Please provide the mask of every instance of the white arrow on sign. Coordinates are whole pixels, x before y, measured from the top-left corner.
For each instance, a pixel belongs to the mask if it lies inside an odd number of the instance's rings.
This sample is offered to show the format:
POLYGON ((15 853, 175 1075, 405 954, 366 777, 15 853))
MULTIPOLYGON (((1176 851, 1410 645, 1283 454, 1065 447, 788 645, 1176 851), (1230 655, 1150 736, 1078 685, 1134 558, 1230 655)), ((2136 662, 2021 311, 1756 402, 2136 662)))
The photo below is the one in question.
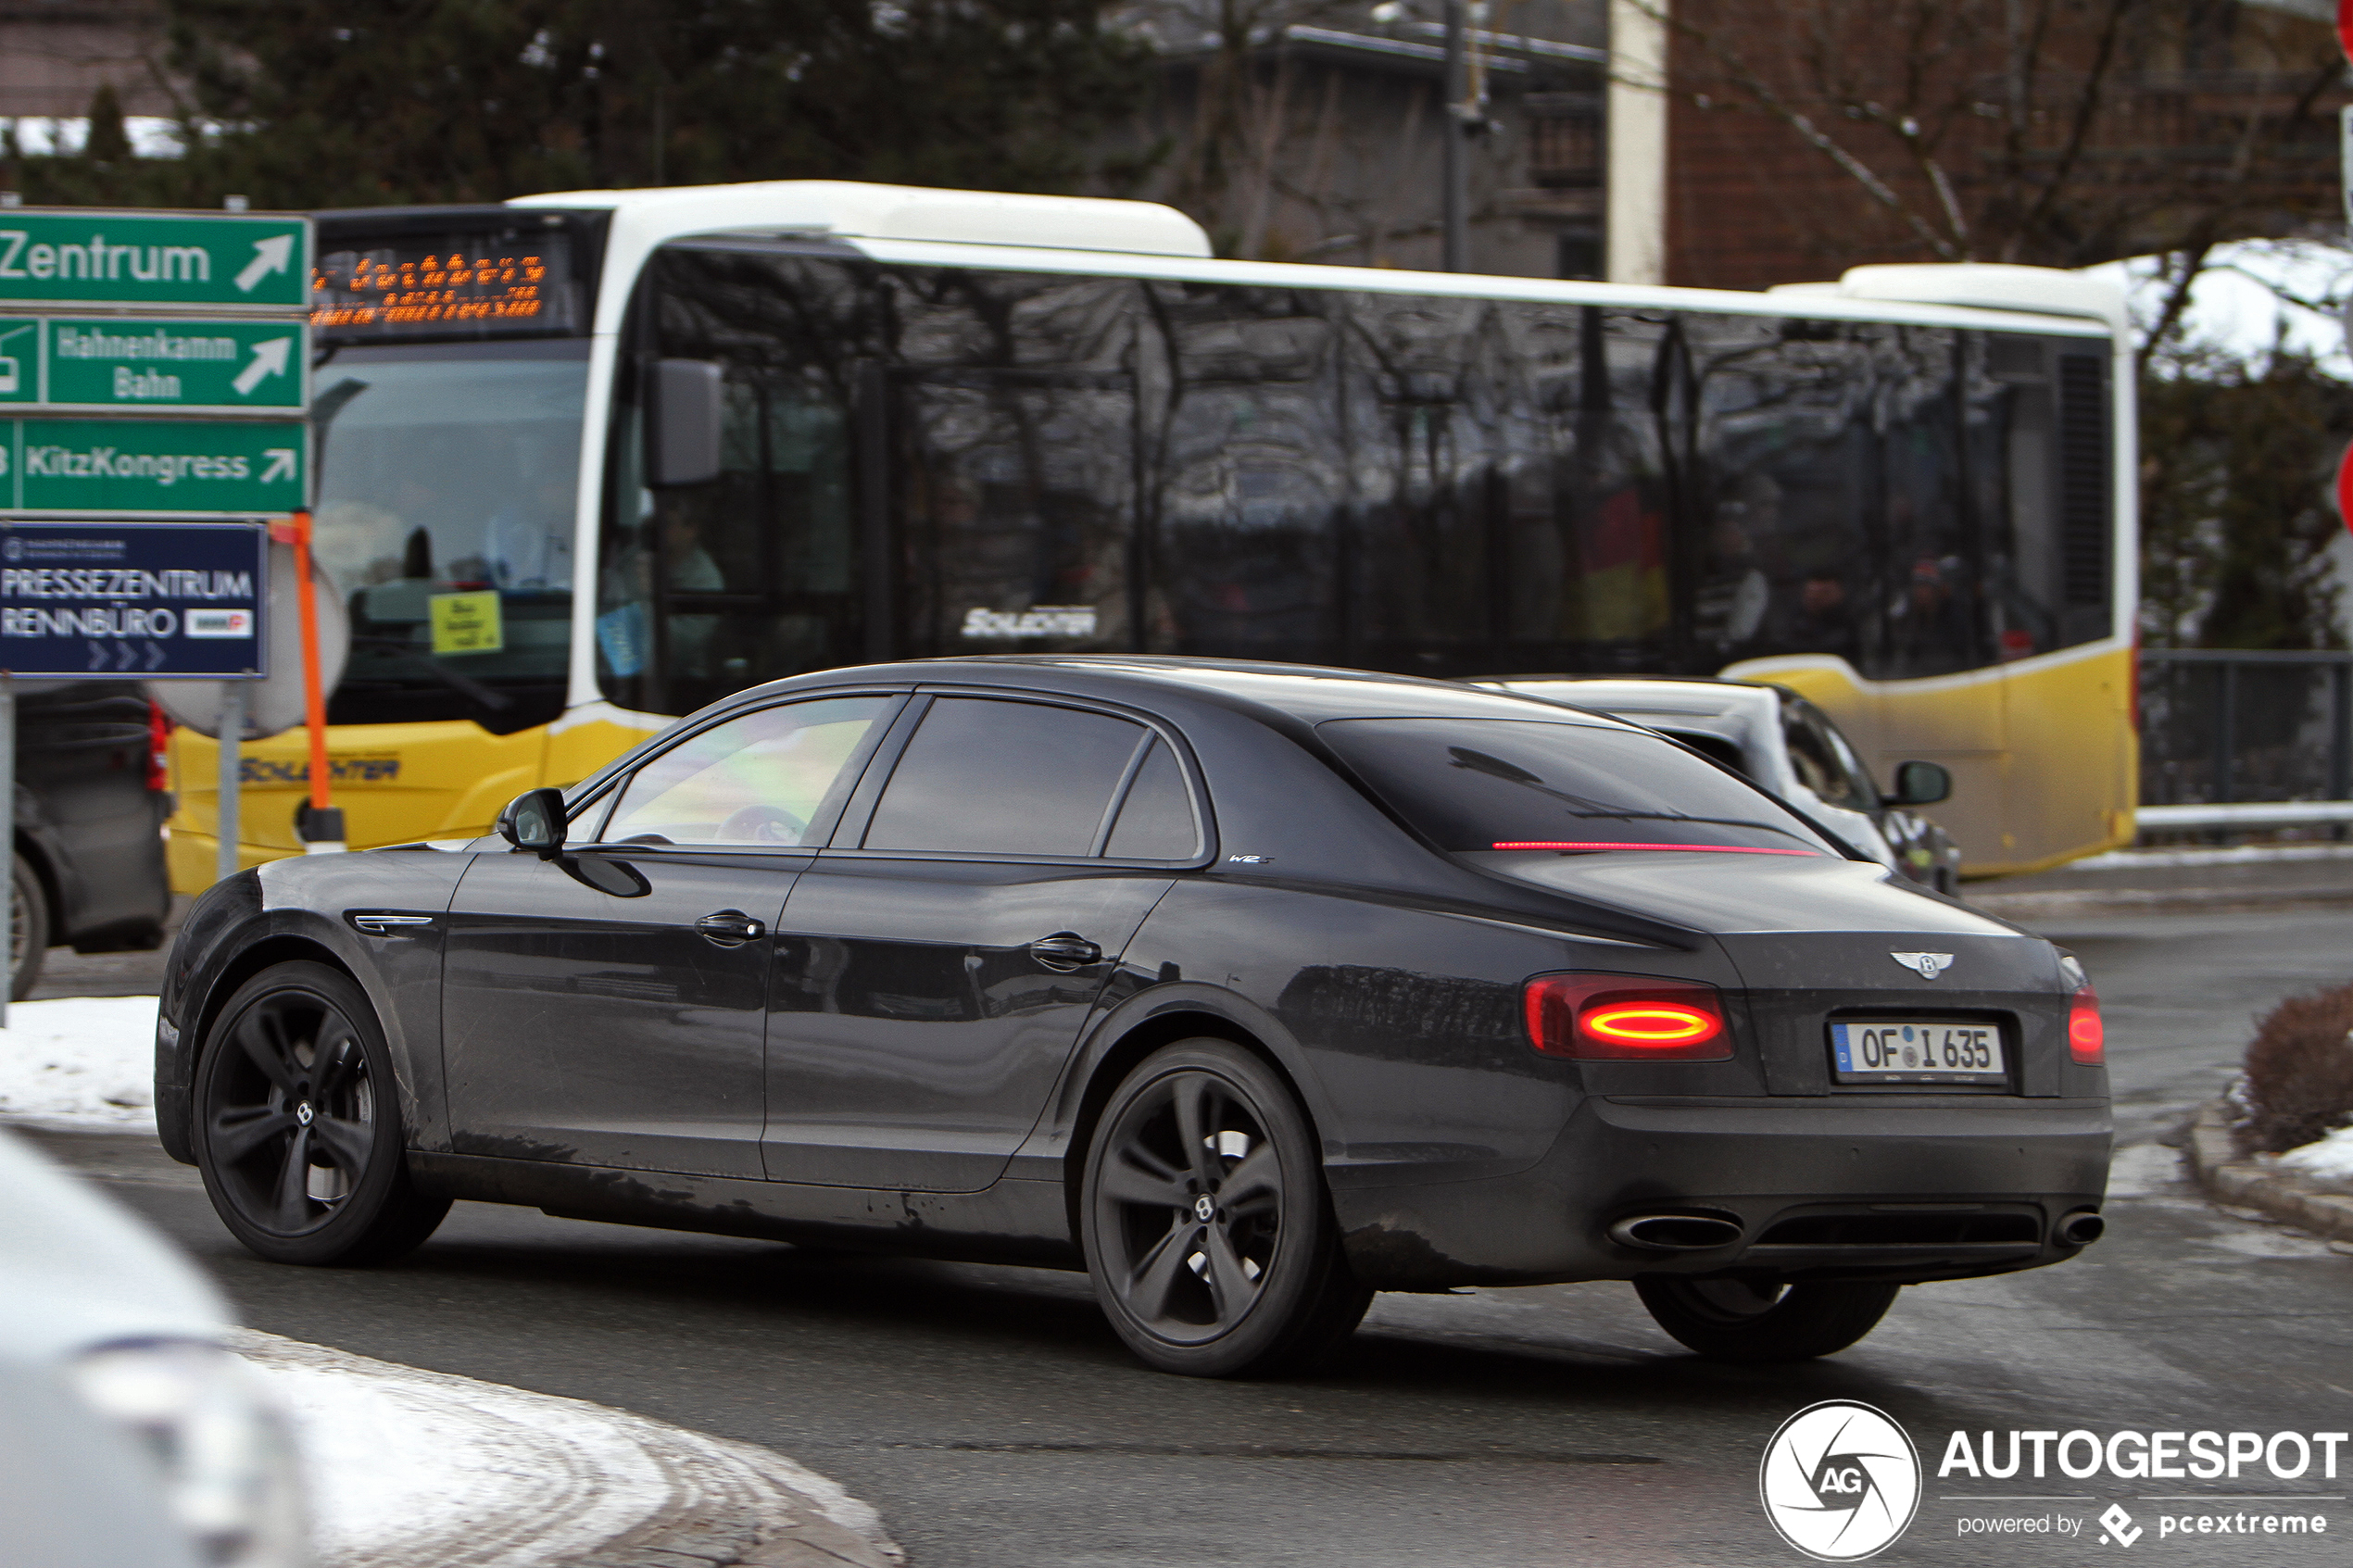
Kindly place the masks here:
POLYGON ((104 669, 107 659, 107 652, 102 644, 93 641, 87 644, 92 659, 87 670, 94 671, 104 669))
POLYGON ((264 453, 269 461, 260 476, 260 482, 269 483, 282 478, 292 479, 295 471, 296 451, 290 448, 268 448, 264 453))
POLYGON ((234 282, 239 292, 249 292, 266 276, 272 272, 288 270, 291 260, 294 235, 280 235, 254 242, 256 255, 236 276, 234 282))
POLYGON ((285 372, 293 340, 291 336, 257 343, 251 345, 254 359, 232 381, 234 390, 241 395, 250 395, 264 379, 285 372))
POLYGON ((118 671, 128 670, 133 662, 136 657, 135 651, 128 642, 118 643, 119 651, 117 666, 118 671))
POLYGON ((156 642, 150 641, 146 643, 147 654, 145 668, 150 671, 157 668, 165 659, 165 651, 156 642))

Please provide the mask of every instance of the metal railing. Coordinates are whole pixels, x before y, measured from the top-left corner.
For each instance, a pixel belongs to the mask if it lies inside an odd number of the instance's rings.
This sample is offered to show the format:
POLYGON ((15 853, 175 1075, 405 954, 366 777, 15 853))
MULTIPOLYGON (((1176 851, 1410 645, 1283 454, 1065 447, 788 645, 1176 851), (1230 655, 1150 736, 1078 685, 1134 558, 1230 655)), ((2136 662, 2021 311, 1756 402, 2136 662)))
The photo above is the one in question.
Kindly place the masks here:
POLYGON ((2140 655, 2141 792, 2144 828, 2189 830, 2230 826, 2280 826, 2295 822, 2343 822, 2349 813, 2342 809, 2299 813, 2284 804, 2353 801, 2353 652, 2207 649, 2144 649, 2140 655), (2215 816, 2215 807, 2281 802, 2271 810, 2215 816))

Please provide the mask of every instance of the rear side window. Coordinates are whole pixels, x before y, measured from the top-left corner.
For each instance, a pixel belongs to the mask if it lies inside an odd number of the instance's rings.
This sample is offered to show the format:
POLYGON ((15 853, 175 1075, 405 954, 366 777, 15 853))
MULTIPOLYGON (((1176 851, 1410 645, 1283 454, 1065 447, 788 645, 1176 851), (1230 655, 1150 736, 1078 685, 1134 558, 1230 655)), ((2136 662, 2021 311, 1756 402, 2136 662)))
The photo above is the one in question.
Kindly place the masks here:
POLYGON ((1199 849, 1195 819, 1180 766, 1166 742, 1155 739, 1122 805, 1105 849, 1106 855, 1115 859, 1189 859, 1199 849))
POLYGON ((1570 852, 1654 848, 1829 855, 1836 853, 1803 822, 1768 797, 1655 735, 1578 724, 1486 719, 1365 719, 1326 721, 1317 732, 1394 809, 1446 849, 1460 851, 1528 849, 1570 852))
POLYGON ((906 747, 875 809, 862 846, 868 849, 1085 857, 1094 853, 1107 812, 1140 748, 1154 737, 1142 725, 1106 715, 1041 704, 986 698, 943 697, 934 703, 906 747))

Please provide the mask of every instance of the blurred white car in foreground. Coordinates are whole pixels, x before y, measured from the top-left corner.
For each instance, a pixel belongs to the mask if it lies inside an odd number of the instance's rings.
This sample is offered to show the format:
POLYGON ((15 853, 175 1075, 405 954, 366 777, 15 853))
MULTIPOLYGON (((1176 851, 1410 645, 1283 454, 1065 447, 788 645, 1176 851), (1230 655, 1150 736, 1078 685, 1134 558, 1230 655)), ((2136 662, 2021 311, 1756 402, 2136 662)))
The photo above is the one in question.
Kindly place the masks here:
POLYGON ((132 1215, 50 1163, 11 1134, 0 1137, 0 1568, 293 1568, 308 1561, 301 1481, 288 1433, 256 1373, 220 1343, 231 1326, 220 1298, 202 1275, 132 1215))

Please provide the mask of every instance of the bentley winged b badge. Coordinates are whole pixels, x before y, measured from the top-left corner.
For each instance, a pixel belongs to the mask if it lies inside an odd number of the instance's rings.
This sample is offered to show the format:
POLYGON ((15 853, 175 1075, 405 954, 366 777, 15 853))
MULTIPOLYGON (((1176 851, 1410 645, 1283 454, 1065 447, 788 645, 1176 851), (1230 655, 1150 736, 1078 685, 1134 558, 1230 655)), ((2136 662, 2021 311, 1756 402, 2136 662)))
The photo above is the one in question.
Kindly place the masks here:
POLYGON ((1955 960, 1955 956, 1948 953, 1913 952, 1892 952, 1888 955, 1900 964, 1919 973, 1925 980, 1934 982, 1955 960))

